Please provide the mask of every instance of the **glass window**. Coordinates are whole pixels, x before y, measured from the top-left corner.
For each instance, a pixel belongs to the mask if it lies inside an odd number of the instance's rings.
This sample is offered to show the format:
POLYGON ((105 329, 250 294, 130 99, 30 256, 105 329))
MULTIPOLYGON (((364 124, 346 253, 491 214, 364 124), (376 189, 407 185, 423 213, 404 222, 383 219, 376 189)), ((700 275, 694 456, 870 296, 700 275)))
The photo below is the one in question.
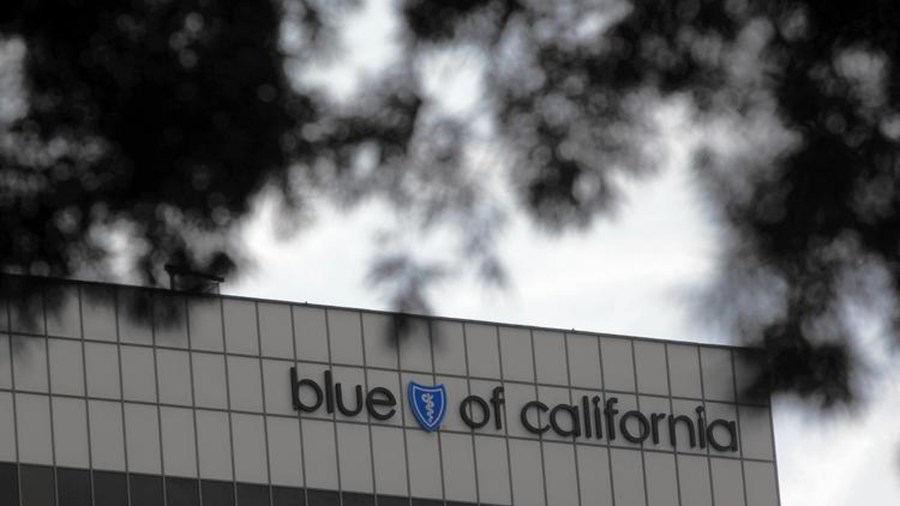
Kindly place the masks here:
POLYGON ((506 440, 501 438, 482 436, 476 436, 476 455, 478 478, 478 487, 480 494, 480 498, 483 502, 499 504, 510 504, 510 491, 506 440))
POLYGON ((4 504, 13 505, 18 504, 19 497, 18 494, 18 473, 17 466, 13 464, 0 463, 0 503, 4 504))
POLYGON ((273 506, 305 506, 305 497, 302 489, 291 487, 272 487, 272 502, 273 506))
MULTIPOLYGON (((96 471, 93 473, 94 479, 94 494, 95 506, 121 506, 127 503, 127 488, 126 477, 125 473, 96 471)), ((149 502, 139 503, 132 502, 132 506, 157 506, 162 501, 150 503, 149 502)), ((134 488, 134 481, 132 485, 134 488)))
POLYGON ((394 335, 394 320, 390 315, 366 313, 363 316, 363 337, 366 355, 367 366, 373 366, 391 368, 397 368, 398 356, 394 335))
POLYGON ((579 469, 581 473, 579 482, 582 500, 583 504, 612 504, 612 492, 610 480, 609 457, 607 448, 576 445, 576 449, 579 469))
POLYGON ((131 506, 160 506, 163 502, 163 483, 161 477, 135 474, 131 474, 129 478, 130 482, 131 502, 131 506))
POLYGON ((707 457, 701 457, 685 455, 677 455, 678 478, 681 492, 681 500, 682 504, 688 504, 694 506, 712 506, 712 502, 710 480, 709 463, 707 457))
POLYGON ((157 360, 159 391, 159 401, 166 404, 191 405, 191 382, 189 354, 187 352, 157 349, 157 360))
POLYGON ((16 441, 15 426, 12 394, 7 392, 0 392, 0 461, 14 462, 17 460, 16 449, 16 441))
POLYGON ((611 338, 601 338, 602 368, 604 384, 604 388, 608 390, 627 391, 634 391, 635 387, 631 344, 630 340, 611 338))
POLYGON ((372 426, 372 440, 375 462, 375 474, 376 490, 389 494, 400 495, 407 494, 406 454, 404 446, 404 439, 402 429, 387 427, 372 426))
POLYGON ((530 331, 526 329, 506 327, 501 327, 499 331, 504 379, 533 382, 535 378, 534 371, 534 364, 530 331))
POLYGON ((24 465, 21 468, 21 480, 22 506, 56 506, 54 479, 53 469, 49 467, 24 465))
POLYGON ((500 378, 499 354, 496 328, 488 325, 474 324, 465 324, 466 349, 468 357, 469 372, 472 376, 479 377, 500 378))
POLYGON ((90 396, 119 399, 120 395, 119 359, 117 346, 113 345, 93 343, 85 343, 86 370, 87 376, 88 392, 90 396))
POLYGON ((196 406, 225 409, 228 405, 224 356, 205 353, 192 353, 196 406))
POLYGON ((160 461, 159 430, 157 406, 152 406, 127 403, 123 406, 125 410, 125 422, 129 465, 128 469, 132 472, 157 474, 161 472, 160 461))
POLYGON ((447 433, 440 433, 442 448, 445 495, 449 499, 474 502, 476 498, 476 487, 472 435, 467 435, 447 433))
POLYGON ((222 329, 222 312, 219 300, 212 298, 191 298, 189 302, 190 314, 190 325, 191 347, 196 350, 202 350, 219 351, 223 350, 224 344, 222 329))
POLYGON ((235 476, 237 481, 261 483, 268 482, 266 458, 266 446, 264 422, 262 416, 238 414, 232 414, 232 423, 235 465, 235 476))
POLYGON ((49 351, 51 378, 51 389, 53 393, 84 396, 84 376, 82 350, 82 343, 77 341, 58 339, 49 339, 49 351))
POLYGON ((308 504, 318 506, 340 506, 340 501, 339 494, 336 492, 328 490, 308 490, 307 493, 308 504))
POLYGON ((223 299, 223 305, 225 328, 225 341, 228 353, 236 353, 254 355, 259 355, 257 332, 257 324, 255 303, 250 301, 233 299, 223 299))
POLYGON ((143 289, 129 288, 118 288, 118 319, 120 339, 123 342, 129 342, 152 345, 152 305, 151 292, 143 289))
POLYGON ((667 344, 671 394, 675 396, 701 398, 701 389, 699 355, 698 347, 692 346, 667 344))
POLYGON ((440 373, 465 375, 467 371, 466 363, 465 344, 463 337, 463 328, 461 323, 449 321, 436 321, 433 325, 434 352, 435 370, 440 373))
POLYGON ((89 454, 87 434, 86 405, 85 401, 81 399, 75 399, 54 397, 52 400, 54 416, 53 422, 54 428, 54 440, 56 448, 56 465, 88 468, 89 454))
POLYGON ((81 337, 81 324, 79 311, 78 290, 77 285, 61 285, 49 288, 45 293, 45 299, 47 303, 47 330, 49 335, 68 337, 81 337))
POLYGON ((410 506, 410 499, 406 497, 383 496, 379 495, 378 498, 378 506, 410 506))
POLYGON ((72 469, 57 468, 57 481, 59 496, 59 506, 91 506, 91 484, 89 471, 72 469))
POLYGON ((611 455, 613 482, 616 504, 645 504, 645 498, 643 480, 643 472, 641 455, 639 451, 623 449, 610 449, 611 455))
POLYGON ((635 359, 637 371, 638 390, 643 393, 667 396, 669 392, 666 358, 666 349, 664 344, 655 342, 635 341, 634 346, 635 359))
MULTIPOLYGON (((338 437, 338 447, 340 471, 342 489, 357 492, 373 492, 372 470, 368 427, 360 424, 337 423, 338 437)), ((435 444, 435 460, 437 460, 437 448, 435 444)))
POLYGON ((268 432, 270 468, 271 472, 271 483, 281 485, 296 486, 302 484, 301 451, 300 434, 298 420, 294 418, 266 417, 268 432))
POLYGON ((594 389, 599 389, 602 385, 599 352, 599 340, 594 336, 579 334, 567 334, 567 342, 571 384, 575 386, 594 389))
POLYGON ((374 495, 358 493, 344 492, 342 506, 372 506, 375 504, 374 499, 374 495))
POLYGON ((539 505, 544 505, 543 473, 541 455, 541 443, 537 441, 526 441, 511 439, 509 443, 513 495, 513 503, 520 506, 539 505))
POLYGON ((691 397, 698 400, 700 396, 700 354, 696 346, 690 346, 670 344, 665 346, 669 351, 669 380, 672 390, 672 395, 680 397, 691 397))
POLYGON ((430 373, 432 369, 431 336, 428 321, 420 318, 411 318, 405 322, 406 326, 400 338, 399 344, 400 348, 400 360, 402 368, 405 370, 417 371, 430 373))
MULTIPOLYGON (((0 388, 11 388, 12 386, 11 364, 10 347, 10 339, 8 335, 0 334, 0 388)), ((2 305, 0 305, 0 311, 3 310, 2 305)))
POLYGON ((117 403, 100 401, 89 401, 89 415, 93 466, 100 469, 111 470, 124 469, 124 451, 121 404, 117 403))
MULTIPOLYGON (((291 387, 289 379, 289 371, 293 364, 285 361, 263 360, 264 382, 264 389, 267 413, 272 413, 286 415, 294 417, 295 415, 291 398, 291 387)), ((353 407, 354 400, 348 391, 345 397, 347 406, 353 407)), ((345 385, 345 389, 352 391, 352 385, 345 385)))
POLYGON ((199 468, 200 476, 214 480, 229 481, 233 479, 232 468, 231 435, 229 425, 228 414, 224 412, 197 410, 196 414, 199 457, 199 468))
POLYGON ((229 356, 227 360, 232 409, 257 412, 262 412, 262 394, 260 360, 255 358, 229 356))
POLYGON ((168 506, 199 506, 199 499, 198 480, 170 477, 166 479, 166 494, 168 506))
POLYGON ((290 306, 282 304, 266 303, 259 303, 258 308, 259 314, 260 336, 263 355, 292 359, 294 355, 290 306))
POLYGON ((201 482, 202 495, 202 499, 204 506, 234 506, 234 484, 230 482, 218 481, 211 481, 205 480, 201 482))
POLYGON ((302 360, 311 360, 325 362, 329 361, 328 345, 324 310, 298 306, 293 306, 295 340, 298 358, 302 360))
POLYGON ((237 487, 238 503, 241 506, 269 506, 269 491, 267 486, 263 485, 256 485, 239 483, 237 487))
POLYGON ((533 336, 535 355, 535 364, 538 382, 559 385, 569 385, 565 335, 560 333, 544 331, 534 331, 533 336))
POLYGON ((51 465, 52 461, 51 434, 50 420, 49 397, 44 396, 16 394, 17 409, 16 409, 19 446, 19 457, 22 462, 51 465))
POLYGON ((46 347, 46 340, 40 337, 18 336, 13 336, 12 341, 15 363, 14 368, 16 389, 39 392, 48 392, 47 379, 48 381, 46 347))
POLYGON ((113 289, 109 287, 91 286, 84 286, 82 290, 82 309, 84 333, 84 338, 112 341, 117 341, 116 322, 116 306, 113 289))
POLYGON ((361 321, 358 313, 354 311, 326 310, 329 325, 328 329, 331 346, 332 359, 333 363, 363 365, 361 328, 361 321))
POLYGON ((156 387, 153 350, 149 348, 130 346, 121 346, 121 350, 123 381, 123 395, 126 400, 156 402, 156 387))
POLYGON ((178 476, 197 476, 196 465, 196 454, 193 412, 187 409, 160 407, 162 427, 163 451, 163 461, 166 473, 178 476))
MULTIPOLYGON (((186 348, 188 343, 187 338, 187 320, 185 302, 184 298, 176 295, 161 293, 156 293, 154 297, 155 340, 157 345, 182 348, 186 348)), ((216 302, 215 307, 219 308, 216 302)))

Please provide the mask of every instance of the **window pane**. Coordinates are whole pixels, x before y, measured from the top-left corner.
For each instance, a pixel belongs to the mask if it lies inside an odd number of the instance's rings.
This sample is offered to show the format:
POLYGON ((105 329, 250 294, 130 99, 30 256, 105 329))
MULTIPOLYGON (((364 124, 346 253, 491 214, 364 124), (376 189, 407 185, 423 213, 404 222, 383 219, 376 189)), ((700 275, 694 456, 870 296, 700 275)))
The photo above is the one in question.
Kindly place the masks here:
POLYGON ((5 504, 14 505, 18 504, 18 477, 16 464, 0 464, 0 503, 5 504))
POLYGON ((305 499, 302 489, 290 487, 273 487, 272 492, 273 502, 273 506, 305 506, 305 499))
POLYGON ((53 471, 50 467, 22 465, 21 469, 22 506, 55 506, 55 491, 53 471))
POLYGON ((269 506, 269 502, 268 487, 264 485, 238 484, 237 490, 238 496, 238 502, 239 506, 269 506))
POLYGON ((403 497, 388 496, 384 496, 378 495, 378 506, 409 506, 410 502, 409 498, 403 497))
POLYGON ((204 506, 234 506, 234 485, 229 482, 205 480, 201 482, 202 492, 202 499, 204 506))
POLYGON ((310 505, 319 506, 339 506, 340 504, 338 493, 333 491, 317 490, 307 490, 307 497, 310 505))
POLYGON ((361 493, 355 493, 343 492, 343 506, 374 506, 374 495, 361 493))
POLYGON ((59 495, 59 506, 91 506, 91 499, 90 478, 89 471, 83 470, 67 469, 59 468, 57 471, 57 476, 59 495))
POLYGON ((166 493, 168 506, 199 506, 199 493, 197 480, 180 478, 166 478, 166 493))
POLYGON ((120 506, 127 503, 127 492, 126 477, 124 473, 94 471, 94 492, 95 506, 120 506))
POLYGON ((161 477, 153 476, 130 474, 131 506, 159 506, 163 504, 163 486, 161 477))

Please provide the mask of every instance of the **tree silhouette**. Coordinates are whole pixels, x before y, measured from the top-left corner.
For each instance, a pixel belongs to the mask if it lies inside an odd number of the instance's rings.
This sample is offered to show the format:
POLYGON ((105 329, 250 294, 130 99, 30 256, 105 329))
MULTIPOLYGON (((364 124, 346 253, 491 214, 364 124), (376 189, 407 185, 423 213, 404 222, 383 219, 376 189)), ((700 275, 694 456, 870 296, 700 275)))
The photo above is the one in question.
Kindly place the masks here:
MULTIPOLYGON (((402 56, 351 100, 340 102, 301 79, 315 64, 343 51, 335 35, 336 26, 359 2, 312 0, 223 1, 9 1, 0 8, 0 24, 7 60, 20 53, 21 66, 5 63, 8 81, 21 80, 21 94, 7 93, 0 157, 0 270, 65 276, 104 269, 115 250, 109 235, 126 237, 128 255, 144 283, 159 284, 165 262, 222 274, 243 265, 233 231, 262 191, 276 192, 286 221, 302 215, 309 200, 323 196, 346 206, 373 197, 390 202, 422 229, 450 223, 461 237, 457 255, 487 279, 502 280, 502 264, 493 252, 506 210, 494 206, 473 151, 500 153, 490 164, 523 212, 551 232, 583 227, 615 208, 619 179, 654 172, 652 111, 675 98, 690 104, 692 122, 716 132, 696 155, 694 167, 728 240, 712 312, 726 316, 739 336, 763 346, 758 392, 791 390, 829 405, 854 398, 854 329, 848 307, 876 308, 896 337, 900 328, 900 178, 899 5, 889 0, 850 3, 795 1, 544 2, 520 0, 402 1, 399 6, 402 56), (458 48, 477 56, 483 67, 477 122, 436 110, 415 67, 431 54, 458 48)), ((422 288, 445 273, 437 266, 419 264, 401 248, 374 262, 372 280, 397 283, 399 308, 412 311, 428 307, 422 288)))

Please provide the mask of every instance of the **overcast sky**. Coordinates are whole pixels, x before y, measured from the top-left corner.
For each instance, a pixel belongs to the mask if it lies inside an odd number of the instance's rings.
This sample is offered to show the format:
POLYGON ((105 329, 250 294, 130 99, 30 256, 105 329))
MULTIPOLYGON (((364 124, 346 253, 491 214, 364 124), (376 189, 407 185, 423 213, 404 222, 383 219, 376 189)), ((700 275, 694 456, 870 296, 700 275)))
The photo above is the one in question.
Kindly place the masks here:
MULTIPOLYGON (((698 296, 712 279, 716 263, 717 230, 693 184, 686 161, 690 143, 674 113, 666 116, 671 133, 666 160, 657 177, 627 186, 626 203, 615 219, 601 222, 587 232, 551 238, 537 232, 521 219, 513 219, 499 249, 511 280, 506 290, 487 289, 477 280, 464 278, 440 284, 430 294, 437 315, 691 341, 729 343, 731 338, 708 322, 697 312, 698 296)), ((788 399, 776 400, 775 425, 781 495, 783 506, 856 506, 860 504, 900 504, 900 433, 897 422, 900 411, 900 374, 891 373, 867 379, 871 400, 852 413, 825 416, 810 409, 799 409, 788 399)), ((272 209, 263 201, 245 233, 257 266, 242 279, 224 286, 229 294, 375 309, 390 309, 388 300, 364 281, 376 246, 373 237, 393 217, 375 202, 346 213, 324 205, 317 209, 316 223, 286 242, 276 238, 271 226, 272 209)), ((378 0, 361 15, 349 19, 345 37, 350 57, 319 77, 339 93, 351 97, 359 77, 390 60, 393 24, 388 6, 391 0, 378 0)))

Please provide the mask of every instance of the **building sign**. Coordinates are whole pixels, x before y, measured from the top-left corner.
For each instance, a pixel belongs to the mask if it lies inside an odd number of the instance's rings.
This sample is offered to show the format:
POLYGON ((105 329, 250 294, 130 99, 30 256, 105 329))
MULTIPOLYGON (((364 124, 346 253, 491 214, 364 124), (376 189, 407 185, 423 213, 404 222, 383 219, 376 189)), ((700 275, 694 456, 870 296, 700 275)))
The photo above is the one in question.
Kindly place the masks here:
MULTIPOLYGON (((691 415, 655 412, 645 413, 639 410, 620 411, 617 407, 619 399, 612 396, 603 401, 599 395, 584 395, 574 404, 562 403, 550 406, 538 400, 532 400, 516 408, 519 414, 518 421, 527 432, 540 435, 550 431, 564 437, 568 437, 614 441, 620 436, 631 443, 661 445, 661 435, 668 435, 668 442, 675 448, 680 438, 685 438, 689 447, 705 449, 709 446, 718 451, 738 452, 738 441, 736 421, 721 419, 708 420, 703 405, 698 405, 691 415)), ((314 412, 324 407, 327 413, 338 411, 346 416, 358 416, 364 409, 375 420, 386 420, 395 416, 398 404, 396 395, 385 387, 375 387, 364 393, 361 385, 352 386, 353 393, 347 393, 342 383, 335 383, 330 369, 324 372, 322 385, 310 378, 299 379, 296 367, 290 367, 291 396, 294 410, 304 414, 314 412)), ((426 386, 411 381, 408 386, 409 406, 420 427, 430 433, 438 429, 449 407, 449 396, 444 385, 426 386)), ((503 430, 503 413, 506 403, 504 386, 495 386, 487 399, 477 395, 467 395, 456 406, 463 422, 471 429, 478 430, 490 424, 497 430, 503 430)))

